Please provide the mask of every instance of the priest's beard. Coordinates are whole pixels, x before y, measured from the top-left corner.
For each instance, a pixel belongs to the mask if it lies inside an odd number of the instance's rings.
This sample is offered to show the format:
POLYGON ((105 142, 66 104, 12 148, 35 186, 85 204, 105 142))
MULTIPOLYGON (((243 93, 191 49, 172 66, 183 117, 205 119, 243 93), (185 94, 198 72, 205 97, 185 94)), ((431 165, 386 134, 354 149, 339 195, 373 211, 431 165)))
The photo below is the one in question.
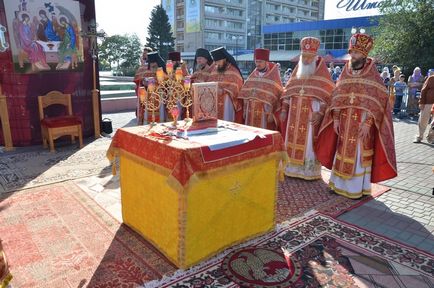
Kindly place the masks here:
POLYGON ((312 63, 308 64, 303 64, 302 60, 300 58, 298 65, 298 67, 296 77, 298 78, 302 78, 310 76, 314 74, 316 67, 316 60, 312 61, 312 63))
POLYGON ((350 63, 351 65, 351 69, 355 70, 359 70, 363 68, 366 62, 366 58, 362 58, 356 59, 352 58, 350 63))
POLYGON ((197 64, 196 67, 196 71, 199 71, 204 69, 206 65, 204 64, 197 64))
POLYGON ((222 66, 218 66, 217 69, 218 72, 220 73, 224 73, 226 71, 228 64, 226 61, 222 66))

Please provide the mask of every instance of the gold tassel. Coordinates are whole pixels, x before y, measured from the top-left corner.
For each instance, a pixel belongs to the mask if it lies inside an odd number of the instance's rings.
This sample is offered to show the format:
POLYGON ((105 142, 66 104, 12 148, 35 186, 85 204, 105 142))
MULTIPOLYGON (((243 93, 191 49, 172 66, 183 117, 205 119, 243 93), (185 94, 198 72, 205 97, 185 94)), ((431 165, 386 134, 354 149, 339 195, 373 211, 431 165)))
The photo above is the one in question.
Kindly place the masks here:
POLYGON ((116 168, 116 161, 113 161, 112 164, 112 174, 114 177, 117 173, 116 168))
POLYGON ((278 178, 280 182, 283 182, 285 180, 284 169, 282 160, 279 161, 278 172, 278 178))

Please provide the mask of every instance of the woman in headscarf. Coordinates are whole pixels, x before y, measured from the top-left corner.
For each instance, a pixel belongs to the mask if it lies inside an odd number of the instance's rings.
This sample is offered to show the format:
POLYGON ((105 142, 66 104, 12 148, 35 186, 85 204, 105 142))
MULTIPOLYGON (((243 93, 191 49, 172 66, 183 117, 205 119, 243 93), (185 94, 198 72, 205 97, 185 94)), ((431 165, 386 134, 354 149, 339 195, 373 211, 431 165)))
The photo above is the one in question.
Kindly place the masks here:
POLYGON ((413 74, 409 76, 408 82, 409 92, 408 91, 407 111, 409 116, 415 116, 419 113, 418 104, 418 99, 416 98, 417 92, 420 92, 424 82, 424 77, 421 72, 421 69, 418 67, 416 67, 413 72, 413 74))

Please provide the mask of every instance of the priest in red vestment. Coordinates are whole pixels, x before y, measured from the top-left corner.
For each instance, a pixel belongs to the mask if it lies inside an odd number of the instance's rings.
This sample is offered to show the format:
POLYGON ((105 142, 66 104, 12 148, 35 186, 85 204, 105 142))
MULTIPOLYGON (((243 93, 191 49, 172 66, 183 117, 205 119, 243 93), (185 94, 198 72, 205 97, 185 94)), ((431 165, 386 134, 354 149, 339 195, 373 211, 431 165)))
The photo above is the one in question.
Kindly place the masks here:
POLYGON ((314 144, 316 140, 321 122, 325 113, 326 109, 330 104, 331 100, 331 93, 335 86, 332 80, 324 59, 316 54, 320 46, 320 40, 313 37, 305 37, 300 41, 301 53, 299 61, 286 85, 285 89, 282 96, 282 107, 280 115, 282 133, 284 137, 289 159, 287 166, 285 168, 285 175, 300 178, 307 180, 321 179, 321 165, 316 156, 314 150, 314 144))
POLYGON ((393 178, 397 175, 393 125, 387 91, 372 59, 367 57, 373 45, 373 40, 368 34, 355 34, 350 38, 349 51, 351 58, 345 66, 333 92, 331 105, 321 126, 316 149, 318 158, 324 166, 332 170, 329 186, 338 194, 354 199, 371 193, 371 184, 393 178))
POLYGON ((244 120, 245 125, 274 130, 277 128, 277 120, 274 115, 278 107, 281 94, 282 94, 283 89, 280 76, 280 69, 278 65, 269 61, 270 52, 268 49, 256 48, 254 54, 256 69, 249 75, 240 92, 238 98, 244 100, 244 120))
POLYGON ((193 73, 191 77, 191 79, 192 83, 196 83, 207 82, 209 77, 210 73, 214 66, 212 57, 210 53, 207 49, 202 48, 198 48, 196 51, 195 57, 193 65, 193 73))
POLYGON ((183 73, 184 78, 185 77, 189 75, 188 69, 186 63, 182 61, 180 52, 174 51, 168 53, 168 60, 171 60, 174 66, 173 67, 174 71, 175 71, 180 67, 183 73))
MULTIPOLYGON (((149 62, 148 66, 150 71, 149 78, 145 78, 143 82, 145 89, 149 88, 147 80, 153 81, 155 86, 158 87, 158 83, 156 77, 157 69, 161 69, 166 72, 165 62, 158 52, 153 52, 148 54, 148 62, 149 62)), ((166 116, 165 105, 161 104, 159 111, 155 111, 155 122, 166 122, 166 116)), ((144 107, 144 118, 147 124, 152 121, 152 113, 150 112, 144 107)))
POLYGON ((207 82, 218 82, 218 101, 217 106, 218 119, 239 123, 243 123, 242 119, 243 115, 242 111, 243 107, 242 100, 237 98, 243 83, 242 75, 233 56, 229 54, 224 47, 221 47, 211 51, 212 56, 216 64, 210 74, 207 82))

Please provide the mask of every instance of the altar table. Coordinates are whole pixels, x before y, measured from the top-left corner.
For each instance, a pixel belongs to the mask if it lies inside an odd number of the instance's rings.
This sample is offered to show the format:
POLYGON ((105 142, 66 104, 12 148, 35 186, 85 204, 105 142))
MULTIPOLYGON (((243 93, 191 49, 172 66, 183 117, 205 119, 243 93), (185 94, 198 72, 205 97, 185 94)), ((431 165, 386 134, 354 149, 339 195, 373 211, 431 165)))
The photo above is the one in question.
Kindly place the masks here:
MULTIPOLYGON (((266 130, 223 121, 219 121, 219 134, 231 130, 240 135, 244 133, 255 133, 256 137, 245 143, 229 147, 212 147, 196 141, 194 137, 187 139, 173 135, 164 124, 124 128, 117 130, 107 154, 112 161, 116 156, 120 157, 120 177, 122 212, 123 221, 150 242, 169 259, 180 268, 187 268, 209 257, 226 248, 266 232, 274 228, 279 162, 286 156, 281 135, 275 131, 266 130)), ((204 135, 196 139, 204 139, 204 135)), ((209 137, 216 137, 215 133, 209 137)))

